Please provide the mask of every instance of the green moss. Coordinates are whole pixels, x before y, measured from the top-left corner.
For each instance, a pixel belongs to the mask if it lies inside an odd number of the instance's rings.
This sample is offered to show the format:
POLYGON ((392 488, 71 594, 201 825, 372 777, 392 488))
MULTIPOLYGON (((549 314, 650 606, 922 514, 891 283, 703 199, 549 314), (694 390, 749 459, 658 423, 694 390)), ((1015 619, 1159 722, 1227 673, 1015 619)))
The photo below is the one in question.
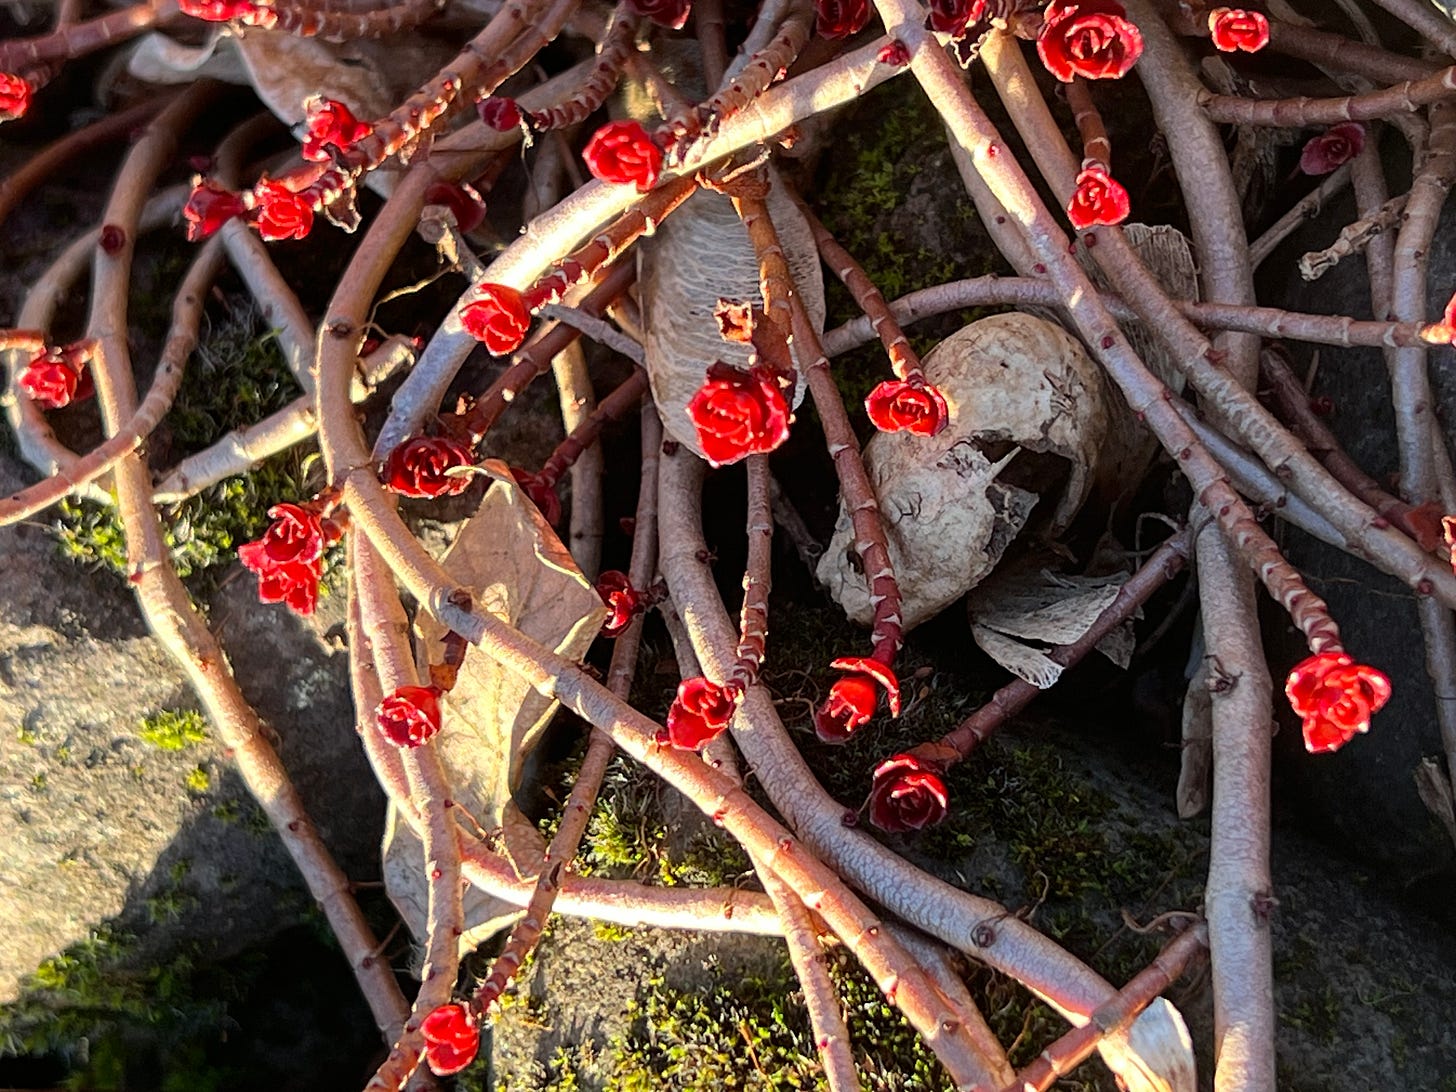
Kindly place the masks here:
POLYGON ((207 740, 207 724, 203 715, 195 710, 183 710, 177 711, 165 710, 143 720, 138 734, 143 741, 163 751, 179 751, 207 740))
POLYGON ((185 776, 185 784, 189 792, 200 795, 205 793, 211 788, 211 776, 203 766, 197 766, 185 776))
MULTIPOLYGON (((217 324, 189 361, 178 397, 151 446, 166 449, 164 461, 169 465, 207 447, 232 430, 249 426, 286 405, 301 394, 271 334, 261 332, 258 318, 244 310, 217 324)), ((182 503, 160 509, 164 540, 179 576, 186 578, 233 560, 237 546, 259 536, 267 523, 266 510, 274 504, 307 496, 308 451, 299 447, 270 458, 246 475, 225 479, 182 503)), ((86 500, 62 501, 54 531, 63 555, 90 566, 127 574, 126 538, 114 507, 86 500)))

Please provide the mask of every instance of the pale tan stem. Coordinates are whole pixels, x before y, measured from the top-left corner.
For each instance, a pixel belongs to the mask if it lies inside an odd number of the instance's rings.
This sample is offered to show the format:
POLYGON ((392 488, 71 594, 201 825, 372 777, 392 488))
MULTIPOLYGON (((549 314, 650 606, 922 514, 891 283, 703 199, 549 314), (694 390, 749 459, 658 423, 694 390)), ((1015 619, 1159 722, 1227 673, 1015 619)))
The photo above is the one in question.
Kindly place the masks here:
MULTIPOLYGON (((451 806, 453 792, 433 739, 419 747, 406 749, 402 758, 411 803, 423 820, 419 832, 428 894, 424 940, 426 948, 420 986, 403 1029, 387 1057, 366 1086, 366 1092, 393 1092, 403 1086, 417 1067, 425 1046, 420 1023, 436 1008, 449 1002, 456 982, 464 923, 462 902, 460 841, 451 806)), ((367 540, 355 535, 351 539, 351 591, 356 600, 365 647, 353 650, 356 656, 372 655, 380 685, 388 692, 420 683, 410 650, 408 623, 390 575, 367 540)), ((359 710, 362 731, 378 730, 362 724, 370 712, 359 710)))
MULTIPOLYGON (((378 944, 352 895, 350 882, 329 854, 277 756, 262 734, 262 726, 236 684, 222 650, 198 613, 171 566, 150 496, 150 475, 136 454, 121 459, 114 472, 119 511, 126 534, 130 579, 149 627, 189 677, 241 776, 272 822, 335 933, 382 1032, 393 1041, 407 1010, 389 967, 374 957, 378 944)), ((111 254, 97 249, 88 332, 100 345, 93 367, 104 424, 111 433, 136 411, 136 396, 126 348, 126 292, 144 197, 156 176, 175 153, 178 132, 208 104, 207 86, 193 88, 163 112, 130 151, 102 220, 120 229, 122 242, 111 254)))
POLYGON ((1350 184, 1351 170, 1348 164, 1340 167, 1322 180, 1317 187, 1297 202, 1261 235, 1250 244, 1250 268, 1257 269, 1285 239, 1306 222, 1319 215, 1326 203, 1350 184))
MULTIPOLYGON (((479 1009, 489 1013, 541 936, 561 887, 562 875, 575 859, 616 746, 608 733, 593 729, 584 760, 563 810, 560 824, 543 857, 539 874, 524 916, 515 926, 474 997, 479 1009)), ((643 588, 650 582, 657 557, 657 472, 662 426, 654 408, 648 405, 643 408, 641 442, 642 460, 634 537, 628 576, 632 588, 643 588)), ((623 701, 628 697, 635 674, 644 618, 638 616, 616 637, 607 677, 607 688, 623 701)))
MULTIPOLYGON (((599 573, 603 533, 602 482, 605 470, 604 454, 600 443, 594 443, 581 452, 573 462, 570 471, 571 493, 571 515, 568 547, 579 568, 590 581, 599 573)), ((569 435, 589 419, 597 404, 583 349, 577 340, 552 359, 552 367, 557 386, 564 430, 569 435)))
POLYGON ((758 867, 758 875, 783 922, 790 960, 802 989, 816 1048, 823 1066, 826 1083, 830 1092, 857 1092, 861 1086, 851 1050, 849 1035, 834 985, 827 971, 826 956, 821 947, 811 916, 805 906, 778 876, 766 867, 758 867))

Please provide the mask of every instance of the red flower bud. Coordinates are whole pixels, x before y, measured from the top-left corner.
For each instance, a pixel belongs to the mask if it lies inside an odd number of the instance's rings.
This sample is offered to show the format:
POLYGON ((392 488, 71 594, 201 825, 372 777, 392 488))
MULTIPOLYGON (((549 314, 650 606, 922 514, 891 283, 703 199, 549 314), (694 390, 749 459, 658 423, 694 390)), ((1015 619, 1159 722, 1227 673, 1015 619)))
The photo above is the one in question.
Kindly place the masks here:
POLYGON ((562 515, 560 501, 553 482, 549 483, 538 475, 521 468, 512 466, 508 469, 518 485, 538 509, 547 523, 553 526, 559 523, 562 515))
POLYGON ((640 193, 649 190, 656 183, 662 164, 662 153, 643 126, 635 120, 611 121, 596 131, 583 150, 583 157, 591 174, 601 181, 613 184, 634 184, 640 193))
POLYGON ((1326 651, 1307 658, 1291 671, 1286 682, 1286 695, 1294 712, 1301 717, 1306 749, 1312 753, 1336 751, 1356 735, 1368 731, 1370 717, 1385 705, 1392 693, 1389 678, 1370 666, 1357 664, 1343 652, 1326 651))
POLYGON ((927 25, 931 30, 957 38, 963 36, 970 25, 985 18, 987 10, 987 0, 930 0, 927 25))
POLYGON ((223 224, 248 212, 249 206, 244 197, 225 188, 211 180, 198 177, 194 181, 194 187, 183 209, 184 218, 187 222, 187 239, 193 242, 209 237, 221 228, 223 224))
POLYGON ((522 119, 521 111, 513 98, 498 96, 489 96, 477 102, 477 113, 484 124, 491 129, 501 132, 513 131, 520 127, 522 119))
POLYGON ((24 116, 30 109, 33 93, 33 89, 29 82, 21 76, 10 73, 0 72, 0 120, 13 120, 24 116))
POLYGON ((1083 168, 1077 176, 1076 187, 1066 210, 1069 219, 1074 228, 1082 230, 1099 225, 1111 226, 1122 223, 1129 215, 1130 203, 1128 194, 1124 187, 1109 175, 1105 165, 1092 163, 1083 168))
POLYGON ((774 450, 787 438, 790 419, 790 410, 777 376, 770 368, 761 365, 745 371, 720 362, 709 367, 705 383, 688 403, 687 412, 697 432, 699 442, 709 462, 715 466, 727 465, 753 454, 765 454, 774 450))
POLYGON ((673 746, 685 750, 699 750, 726 729, 735 713, 740 692, 731 687, 717 685, 702 677, 684 680, 681 684, 666 719, 669 740, 673 746))
POLYGON ((94 386, 88 371, 78 369, 59 352, 52 351, 38 356, 29 363, 17 380, 18 387, 30 398, 46 409, 59 409, 88 397, 94 393, 94 386))
POLYGON ((211 22, 227 22, 235 19, 251 26, 272 27, 276 22, 276 14, 267 0, 179 0, 179 8, 183 14, 211 22))
POLYGON ((1052 0, 1043 13, 1043 24, 1037 38, 1038 53, 1047 69, 1061 82, 1071 82, 1076 75, 1088 79, 1120 78, 1128 72, 1142 53, 1144 43, 1139 29, 1127 19, 1124 7, 1115 0, 1052 0))
POLYGON ((376 724, 381 732, 395 745, 404 748, 419 747, 441 731, 441 713, 438 700, 442 691, 432 686, 402 686, 384 698, 375 711, 376 724))
POLYGON ((901 753, 883 762, 874 770, 869 802, 869 817, 872 824, 885 832, 898 833, 920 830, 939 823, 946 817, 948 802, 948 793, 938 767, 913 755, 901 753))
POLYGON ((869 0, 815 0, 815 32, 825 39, 837 39, 849 37, 860 32, 868 25, 871 13, 869 0))
POLYGON ((290 189, 285 183, 264 177, 252 189, 255 202, 253 221, 263 240, 305 239, 313 227, 314 211, 307 197, 290 189))
POLYGON ((888 380, 877 385, 865 399, 865 408, 872 423, 882 432, 908 431, 921 436, 934 436, 948 425, 948 410, 943 396, 935 387, 922 381, 888 380))
POLYGON ((659 25, 676 30, 680 29, 685 25, 691 10, 691 0, 627 0, 627 7, 637 14, 646 18, 659 25))
POLYGON ((485 283, 478 286, 476 290, 480 298, 467 305, 458 316, 466 332, 479 341, 494 355, 505 355, 512 352, 522 344, 531 320, 521 292, 504 285, 485 283))
POLYGON ((909 51, 905 44, 898 39, 893 39, 883 47, 876 55, 876 62, 894 67, 903 67, 909 63, 910 57, 909 51))
POLYGON ((1359 154, 1363 149, 1366 135, 1364 126, 1357 122, 1344 122, 1331 127, 1319 136, 1310 140, 1301 151, 1300 170, 1307 175, 1322 175, 1330 173, 1359 154))
POLYGON ((318 588, 322 573, 322 559, 325 537, 320 518, 314 513, 294 504, 279 504, 270 509, 268 515, 273 520, 262 539, 239 546, 238 555, 242 565, 259 576, 259 598, 262 603, 284 602, 294 613, 304 616, 312 614, 316 607, 318 588))
POLYGON ((425 193, 425 204, 443 206, 449 208, 460 231, 466 233, 472 231, 484 221, 487 206, 479 192, 467 184, 459 183, 438 182, 431 185, 425 193))
POLYGON ((477 1018, 464 1003, 455 1003, 436 1007, 421 1023, 421 1032, 426 1042, 425 1059, 431 1071, 438 1076, 449 1076, 460 1072, 470 1065, 478 1054, 480 1043, 480 1032, 477 1018))
POLYGON ((1208 15, 1208 25, 1212 42, 1216 49, 1225 52, 1243 51, 1251 54, 1261 50, 1269 43, 1269 24, 1266 16, 1260 12, 1237 8, 1221 8, 1212 9, 1208 15))
POLYGON ((879 689, 885 689, 892 715, 898 715, 900 707, 900 690, 895 674, 889 666, 869 658, 848 657, 834 660, 830 666, 835 669, 850 672, 832 685, 827 699, 815 714, 816 733, 821 740, 828 743, 843 743, 859 728, 872 719, 878 705, 879 689))
POLYGON ((444 495, 457 495, 468 489, 472 480, 469 474, 447 474, 451 469, 473 465, 471 449, 459 442, 445 437, 415 437, 395 447, 386 460, 382 476, 386 488, 400 495, 413 498, 432 498, 444 495))
POLYGON ((633 618, 642 613, 645 606, 645 598, 642 593, 632 587, 628 576, 620 571, 608 570, 600 574, 595 585, 597 592, 612 612, 603 624, 601 634, 605 637, 616 637, 627 628, 633 618))
POLYGON ((373 126, 359 120, 344 103, 313 94, 305 103, 305 116, 306 132, 302 147, 302 158, 315 162, 328 162, 332 157, 331 148, 341 153, 350 150, 359 140, 373 132, 373 126))

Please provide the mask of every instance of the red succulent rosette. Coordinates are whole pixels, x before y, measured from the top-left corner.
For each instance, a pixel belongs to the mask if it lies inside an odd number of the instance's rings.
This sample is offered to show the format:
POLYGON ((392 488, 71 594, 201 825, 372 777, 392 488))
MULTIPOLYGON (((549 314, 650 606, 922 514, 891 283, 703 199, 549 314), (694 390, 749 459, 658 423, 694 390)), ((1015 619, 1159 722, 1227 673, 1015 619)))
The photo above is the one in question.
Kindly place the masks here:
POLYGON ((225 22, 237 20, 247 25, 269 28, 276 24, 277 16, 269 0, 179 0, 178 8, 184 14, 210 22, 225 22))
POLYGON ((611 613, 602 626, 601 635, 605 637, 615 637, 621 634, 635 617, 643 612, 647 603, 643 593, 633 588, 627 575, 617 570, 609 570, 601 573, 594 586, 611 613))
POLYGON ((875 827, 890 833, 902 833, 921 830, 939 823, 946 817, 949 799, 941 766, 911 753, 900 753, 879 764, 874 771, 868 806, 869 820, 875 827))
POLYGON ((520 127, 522 120, 522 115, 517 103, 513 98, 501 96, 489 96, 477 102, 477 114, 486 126, 498 132, 514 131, 520 127))
POLYGON ((987 0, 929 0, 927 25, 930 30, 956 38, 961 37, 971 24, 979 22, 987 15, 987 0))
POLYGON ((379 729, 391 743, 403 748, 411 748, 421 746, 441 730, 440 689, 432 686, 404 686, 398 688, 380 702, 375 711, 375 720, 379 729))
POLYGON ((251 219, 262 238, 268 241, 305 238, 311 231, 314 220, 314 210, 308 197, 292 190, 283 182, 263 177, 253 188, 254 206, 251 219))
POLYGON ((900 709, 900 690, 897 678, 889 666, 871 658, 847 657, 834 660, 830 667, 848 673, 832 685, 828 697, 815 713, 816 733, 822 742, 841 744, 875 715, 881 689, 885 692, 892 715, 898 716, 900 709))
POLYGON ((553 526, 559 523, 562 516, 560 500, 555 488, 555 484, 536 474, 519 467, 512 466, 508 469, 518 485, 537 508, 547 523, 553 526))
POLYGON ((59 409, 90 397, 95 391, 89 371, 77 368, 61 352, 53 351, 44 353, 32 360, 18 378, 17 385, 31 399, 46 409, 59 409))
POLYGON ((691 0, 627 0, 627 7, 636 14, 646 18, 659 25, 675 30, 681 29, 686 23, 691 11, 691 0))
POLYGON ((898 380, 886 380, 876 386, 865 399, 865 407, 870 420, 879 431, 886 432, 906 431, 926 437, 934 436, 945 428, 949 420, 946 402, 939 390, 922 379, 898 380))
POLYGON ((215 234, 226 222, 249 213, 249 202, 242 196, 209 179, 198 177, 194 179, 193 189, 183 209, 183 214, 187 224, 187 239, 194 243, 215 234))
POLYGON ((634 184, 640 193, 651 189, 656 182, 662 166, 662 153, 642 124, 634 120, 611 121, 596 131, 583 150, 583 158, 591 174, 600 181, 613 184, 634 184))
POLYGON ((815 0, 815 32, 825 39, 837 39, 849 37, 862 31, 869 23, 871 12, 869 0, 815 0))
POLYGON ((1074 228, 1082 230, 1096 226, 1112 226, 1122 223, 1130 214, 1130 200, 1126 189, 1112 177, 1105 166, 1099 163, 1088 163, 1077 175, 1075 188, 1066 210, 1069 219, 1074 228))
POLYGON ((0 72, 0 120, 13 120, 24 116, 30 109, 33 93, 32 85, 23 77, 14 73, 0 72))
POLYGON ((510 286, 483 282, 476 289, 477 299, 464 307, 458 315, 464 330, 481 343, 494 355, 507 355, 520 346, 530 325, 530 315, 521 293, 510 286))
POLYGON ((395 447, 390 453, 384 465, 382 481, 390 491, 410 498, 433 498, 445 495, 457 495, 468 489, 471 483, 470 475, 447 473, 453 469, 473 465, 473 455, 469 447, 458 441, 444 437, 415 437, 395 447))
POLYGON ((1123 5, 1115 0, 1052 0, 1043 13, 1043 24, 1037 36, 1037 51, 1045 67, 1061 82, 1070 82, 1078 76, 1088 79, 1116 79, 1125 75, 1141 55, 1144 45, 1140 31, 1127 17, 1123 5))
POLYGON ((473 187, 463 183, 437 182, 426 189, 424 204, 443 206, 449 209, 459 230, 464 233, 470 233, 484 221, 487 205, 480 193, 473 187))
POLYGON ((754 454, 765 454, 774 450, 787 438, 790 419, 790 410, 777 374, 767 366, 759 365, 745 371, 720 362, 709 367, 706 380, 687 405, 687 413, 696 430, 699 442, 708 461, 715 466, 727 465, 754 454))
POLYGON ((302 145, 302 158, 315 162, 329 162, 332 158, 332 149, 345 153, 374 130, 371 125, 358 119, 344 103, 315 94, 305 101, 305 118, 306 132, 302 145))
POLYGON ((267 513, 272 521, 261 539, 244 544, 238 548, 238 556, 243 565, 259 577, 259 600, 264 603, 284 602, 290 610, 301 616, 311 615, 316 607, 319 581, 322 575, 322 559, 327 537, 320 516, 300 506, 286 503, 273 506, 267 513))
POLYGON ((466 1005, 459 1002, 436 1007, 421 1022, 421 1033, 425 1040, 425 1060, 431 1071, 438 1076, 448 1076, 461 1072, 473 1062, 479 1051, 480 1033, 478 1020, 466 1005))
POLYGON ((1370 717, 1385 705, 1392 693, 1390 680, 1376 668, 1356 663, 1344 652, 1328 651, 1309 657, 1294 668, 1287 678, 1285 692, 1293 711, 1302 718, 1305 746, 1311 754, 1336 751, 1357 734, 1368 731, 1370 717))
POLYGON ((1216 49, 1225 52, 1240 51, 1254 53, 1263 49, 1269 42, 1269 25, 1267 17, 1262 13, 1241 8, 1220 7, 1208 12, 1208 24, 1211 40, 1216 49))
POLYGON ((904 67, 910 62, 910 53, 908 47, 898 39, 893 39, 882 47, 876 56, 876 62, 894 67, 904 67))
POLYGON ((1365 126, 1358 122, 1344 122, 1328 128, 1323 134, 1308 141, 1301 152, 1299 168, 1302 172, 1309 175, 1322 175, 1330 173, 1356 156, 1363 150, 1366 134, 1365 126))
POLYGON ((724 731, 733 718, 741 692, 733 686, 720 686, 703 677, 686 679, 681 683, 666 718, 668 742, 679 749, 697 751, 724 731))

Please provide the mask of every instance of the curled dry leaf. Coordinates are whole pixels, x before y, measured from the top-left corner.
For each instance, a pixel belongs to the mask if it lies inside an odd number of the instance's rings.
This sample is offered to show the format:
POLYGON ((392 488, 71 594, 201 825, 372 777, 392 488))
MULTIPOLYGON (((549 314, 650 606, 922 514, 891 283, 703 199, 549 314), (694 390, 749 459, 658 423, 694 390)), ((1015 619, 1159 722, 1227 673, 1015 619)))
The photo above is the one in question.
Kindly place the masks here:
MULTIPOLYGON (((703 386, 709 366, 719 361, 746 369, 753 349, 748 344, 723 340, 715 314, 720 300, 750 301, 761 308, 758 264, 751 244, 729 198, 701 189, 661 224, 654 237, 643 241, 640 281, 646 330, 645 360, 654 398, 668 435, 700 456, 704 455, 686 407, 703 386)), ((776 180, 766 200, 796 283, 816 328, 822 329, 825 313, 822 271, 809 227, 776 180)), ((801 402, 806 384, 800 379, 791 405, 801 402)))
MULTIPOLYGON (((571 661, 582 658, 608 614, 598 593, 577 568, 567 549, 510 477, 504 464, 487 461, 483 468, 495 479, 475 514, 467 520, 441 562, 454 578, 471 591, 476 607, 488 611, 571 661)), ((441 698, 445 728, 435 740, 456 801, 487 830, 502 829, 507 850, 523 875, 533 871, 544 847, 533 825, 521 815, 513 800, 525 762, 557 706, 477 648, 468 648, 454 688, 441 698)), ((422 938, 427 892, 420 843, 393 815, 384 847, 385 880, 391 898, 416 936, 422 938)), ((517 911, 473 888, 466 896, 466 930, 461 950, 474 948, 517 911)), ((419 618, 417 656, 423 677, 430 662, 441 663, 444 628, 423 613, 419 618)))
MULTIPOLYGON (((1108 414, 1103 379, 1078 342, 1056 325, 1026 314, 1010 313, 981 320, 958 331, 931 351, 923 361, 926 378, 940 390, 950 408, 950 425, 934 437, 879 432, 866 444, 864 461, 885 518, 889 548, 902 595, 902 614, 907 630, 925 620, 983 581, 1040 505, 1040 520, 1053 535, 1068 523, 1086 498, 1105 439, 1108 414)), ((833 538, 819 565, 818 576, 853 620, 869 624, 872 609, 848 514, 841 510, 833 538)))

